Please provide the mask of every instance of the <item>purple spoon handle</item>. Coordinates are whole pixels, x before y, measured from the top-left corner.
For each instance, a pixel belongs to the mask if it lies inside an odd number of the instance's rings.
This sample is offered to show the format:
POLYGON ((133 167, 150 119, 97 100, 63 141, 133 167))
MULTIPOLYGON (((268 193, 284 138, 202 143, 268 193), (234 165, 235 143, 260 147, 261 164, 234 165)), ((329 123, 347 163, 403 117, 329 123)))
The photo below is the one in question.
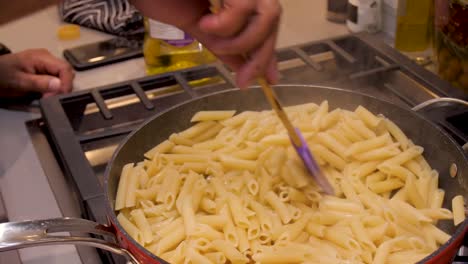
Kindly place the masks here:
POLYGON ((296 133, 300 139, 302 145, 298 146, 292 142, 298 154, 301 158, 306 168, 310 175, 312 175, 315 180, 325 193, 329 195, 334 195, 334 190, 326 177, 320 168, 309 149, 305 140, 300 132, 299 128, 295 128, 296 133))

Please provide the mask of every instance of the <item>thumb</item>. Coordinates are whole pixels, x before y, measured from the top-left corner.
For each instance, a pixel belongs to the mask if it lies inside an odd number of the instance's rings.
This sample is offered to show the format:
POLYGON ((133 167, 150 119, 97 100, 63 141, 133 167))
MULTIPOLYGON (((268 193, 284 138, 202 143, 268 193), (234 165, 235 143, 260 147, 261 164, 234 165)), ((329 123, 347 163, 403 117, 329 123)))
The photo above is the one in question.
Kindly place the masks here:
POLYGON ((61 89, 61 80, 58 78, 53 76, 47 75, 26 74, 19 77, 23 80, 19 80, 20 85, 22 90, 27 91, 31 91, 43 93, 60 93, 61 89))

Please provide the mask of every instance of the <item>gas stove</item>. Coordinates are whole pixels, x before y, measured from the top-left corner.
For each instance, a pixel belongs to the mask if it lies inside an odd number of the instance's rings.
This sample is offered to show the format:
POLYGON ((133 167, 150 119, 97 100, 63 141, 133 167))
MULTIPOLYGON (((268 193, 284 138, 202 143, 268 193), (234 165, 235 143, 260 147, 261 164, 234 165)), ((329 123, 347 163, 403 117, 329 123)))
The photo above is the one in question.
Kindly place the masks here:
MULTIPOLYGON (((41 101, 42 118, 27 122, 27 127, 42 165, 63 215, 85 218, 107 224, 104 202, 104 169, 115 149, 124 137, 148 118, 175 105, 194 98, 235 87, 232 72, 219 62, 214 64, 118 83, 107 86, 46 99, 41 101)), ((445 129, 461 144, 468 142, 468 134, 466 122, 468 118, 468 108, 447 97, 468 100, 468 94, 452 86, 382 42, 375 35, 363 34, 352 34, 336 38, 307 43, 282 49, 277 51, 280 71, 280 84, 308 84, 328 86, 351 90, 377 97, 408 108, 417 107, 421 113, 445 129), (418 105, 432 99, 425 105, 418 105)), ((123 258, 100 250, 77 246, 77 250, 83 263, 125 263, 123 258)), ((460 261, 468 261, 466 257, 461 257, 460 261)), ((468 254, 463 248, 462 256, 468 254)))

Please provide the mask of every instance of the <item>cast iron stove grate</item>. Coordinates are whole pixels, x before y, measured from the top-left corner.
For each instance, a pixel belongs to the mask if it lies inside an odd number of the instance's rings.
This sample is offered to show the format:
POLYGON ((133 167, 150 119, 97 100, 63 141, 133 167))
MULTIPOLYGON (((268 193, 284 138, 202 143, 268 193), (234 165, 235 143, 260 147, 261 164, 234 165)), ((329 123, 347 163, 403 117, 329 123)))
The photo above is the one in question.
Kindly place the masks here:
MULTIPOLYGON (((107 222, 104 206, 103 171, 113 152, 122 139, 146 119, 179 103, 211 93, 232 88, 234 84, 231 72, 221 64, 213 64, 114 84, 89 90, 43 99, 41 103, 42 119, 30 123, 30 125, 39 126, 46 135, 65 176, 76 191, 84 217, 103 223, 107 222)), ((308 84, 332 86, 356 91, 384 99, 405 107, 412 107, 428 100, 441 97, 450 97, 467 100, 468 95, 447 83, 372 36, 367 34, 354 34, 331 39, 307 43, 278 50, 277 54, 280 67, 280 84, 308 84)), ((442 104, 444 111, 425 110, 424 114, 443 127, 461 144, 468 141, 466 130, 466 108, 449 102, 442 104)), ((101 252, 103 262, 122 261, 112 255, 101 252)))

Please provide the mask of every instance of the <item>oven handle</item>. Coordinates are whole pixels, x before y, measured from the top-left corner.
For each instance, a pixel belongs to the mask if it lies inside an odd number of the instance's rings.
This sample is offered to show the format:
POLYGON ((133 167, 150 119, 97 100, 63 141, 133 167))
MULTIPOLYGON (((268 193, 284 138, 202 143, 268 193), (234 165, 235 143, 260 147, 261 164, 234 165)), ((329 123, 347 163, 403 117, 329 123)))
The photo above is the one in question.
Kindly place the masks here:
MULTIPOLYGON (((464 106, 468 107, 468 102, 464 100, 455 98, 446 97, 442 97, 440 98, 436 98, 428 100, 417 105, 412 108, 413 111, 418 112, 427 108, 436 108, 440 106, 436 106, 441 103, 454 104, 464 105, 464 106)), ((468 154, 468 142, 465 142, 465 143, 462 147, 466 154, 467 152, 468 154)))
POLYGON ((129 261, 134 264, 140 264, 140 262, 127 250, 112 242, 107 241, 103 239, 90 237, 86 235, 71 236, 55 233, 62 232, 75 232, 99 235, 115 238, 115 234, 112 228, 98 223, 83 219, 66 217, 64 218, 58 218, 43 220, 39 220, 12 222, 0 223, 0 252, 36 246, 64 244, 84 245, 98 248, 112 252, 123 256, 129 261))

